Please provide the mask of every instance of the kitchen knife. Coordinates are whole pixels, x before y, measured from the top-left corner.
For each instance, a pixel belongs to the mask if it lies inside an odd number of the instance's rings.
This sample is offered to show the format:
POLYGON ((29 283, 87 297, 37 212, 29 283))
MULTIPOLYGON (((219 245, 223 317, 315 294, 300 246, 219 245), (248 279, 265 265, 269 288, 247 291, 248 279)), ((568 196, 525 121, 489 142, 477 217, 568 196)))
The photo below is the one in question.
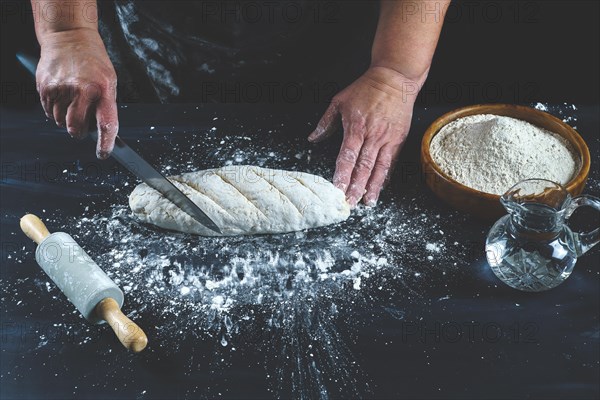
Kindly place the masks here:
MULTIPOLYGON (((172 183, 154 168, 132 149, 118 136, 115 139, 115 145, 111 155, 116 160, 123 166, 139 178, 149 186, 160 192, 166 198, 201 224, 220 234, 222 233, 217 225, 194 203, 172 183)), ((95 129, 89 134, 94 140, 98 141, 98 134, 95 129)))
MULTIPOLYGON (((194 203, 172 183, 153 167, 131 148, 118 136, 115 138, 115 145, 111 156, 127 169, 148 185, 159 192, 178 207, 197 221, 212 230, 220 234, 222 233, 217 225, 194 203)), ((37 66, 37 60, 33 57, 21 53, 17 53, 17 59, 34 77, 37 66)), ((90 135, 96 142, 98 139, 98 132, 92 129, 90 135)))

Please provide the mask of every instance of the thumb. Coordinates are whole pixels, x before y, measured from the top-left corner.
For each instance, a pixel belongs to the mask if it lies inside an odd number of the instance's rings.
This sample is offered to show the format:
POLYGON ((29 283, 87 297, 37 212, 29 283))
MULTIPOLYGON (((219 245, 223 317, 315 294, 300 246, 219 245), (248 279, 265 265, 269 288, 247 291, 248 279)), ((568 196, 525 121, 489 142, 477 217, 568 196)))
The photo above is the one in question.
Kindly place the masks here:
POLYGON ((341 124, 341 119, 340 115, 338 111, 338 103, 332 102, 323 115, 314 131, 307 137, 310 142, 317 143, 328 138, 337 131, 341 124))
POLYGON ((113 99, 103 97, 98 103, 96 109, 96 117, 98 133, 98 138, 96 150, 97 159, 107 159, 114 147, 114 143, 118 132, 119 125, 116 101, 113 99))

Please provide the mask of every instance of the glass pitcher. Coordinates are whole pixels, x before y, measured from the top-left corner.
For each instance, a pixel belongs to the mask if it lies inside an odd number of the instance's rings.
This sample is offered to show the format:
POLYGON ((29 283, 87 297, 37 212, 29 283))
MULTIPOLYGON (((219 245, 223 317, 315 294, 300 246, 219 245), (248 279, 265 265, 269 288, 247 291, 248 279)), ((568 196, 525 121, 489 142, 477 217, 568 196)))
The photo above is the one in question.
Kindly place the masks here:
POLYGON ((572 198, 568 192, 560 185, 551 181, 539 179, 528 179, 520 182, 507 191, 501 198, 501 203, 509 213, 497 221, 491 229, 486 240, 486 256, 489 264, 495 275, 511 287, 525 291, 536 292, 554 288, 568 278, 572 271, 578 257, 586 252, 599 242, 600 228, 588 233, 575 233, 567 226, 566 221, 578 207, 587 206, 600 210, 600 199, 587 195, 583 195, 572 198))

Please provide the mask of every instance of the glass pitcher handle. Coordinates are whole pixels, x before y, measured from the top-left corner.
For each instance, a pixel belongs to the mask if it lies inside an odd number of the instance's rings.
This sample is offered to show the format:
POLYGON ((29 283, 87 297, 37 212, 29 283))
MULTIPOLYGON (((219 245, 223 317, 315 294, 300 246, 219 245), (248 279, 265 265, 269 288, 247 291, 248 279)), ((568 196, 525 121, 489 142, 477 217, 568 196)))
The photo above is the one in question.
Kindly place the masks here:
MULTIPOLYGON (((577 237, 578 241, 577 246, 577 257, 581 256, 593 247, 600 242, 600 228, 597 228, 592 231, 585 233, 577 233, 577 237)), ((573 198, 570 205, 565 214, 565 218, 568 219, 577 208, 584 206, 590 206, 600 212, 600 199, 589 195, 581 195, 573 198)))

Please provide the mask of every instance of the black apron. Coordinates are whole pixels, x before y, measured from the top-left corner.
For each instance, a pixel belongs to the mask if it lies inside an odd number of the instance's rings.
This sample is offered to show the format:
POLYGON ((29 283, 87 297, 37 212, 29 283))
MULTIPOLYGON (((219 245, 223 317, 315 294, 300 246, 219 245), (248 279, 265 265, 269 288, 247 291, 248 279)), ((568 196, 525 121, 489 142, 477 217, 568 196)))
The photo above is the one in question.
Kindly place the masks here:
POLYGON ((361 74, 368 66, 377 17, 377 1, 190 1, 149 1, 118 0, 98 2, 100 20, 99 29, 118 74, 119 84, 119 100, 123 102, 282 102, 313 101, 329 97, 361 74))

